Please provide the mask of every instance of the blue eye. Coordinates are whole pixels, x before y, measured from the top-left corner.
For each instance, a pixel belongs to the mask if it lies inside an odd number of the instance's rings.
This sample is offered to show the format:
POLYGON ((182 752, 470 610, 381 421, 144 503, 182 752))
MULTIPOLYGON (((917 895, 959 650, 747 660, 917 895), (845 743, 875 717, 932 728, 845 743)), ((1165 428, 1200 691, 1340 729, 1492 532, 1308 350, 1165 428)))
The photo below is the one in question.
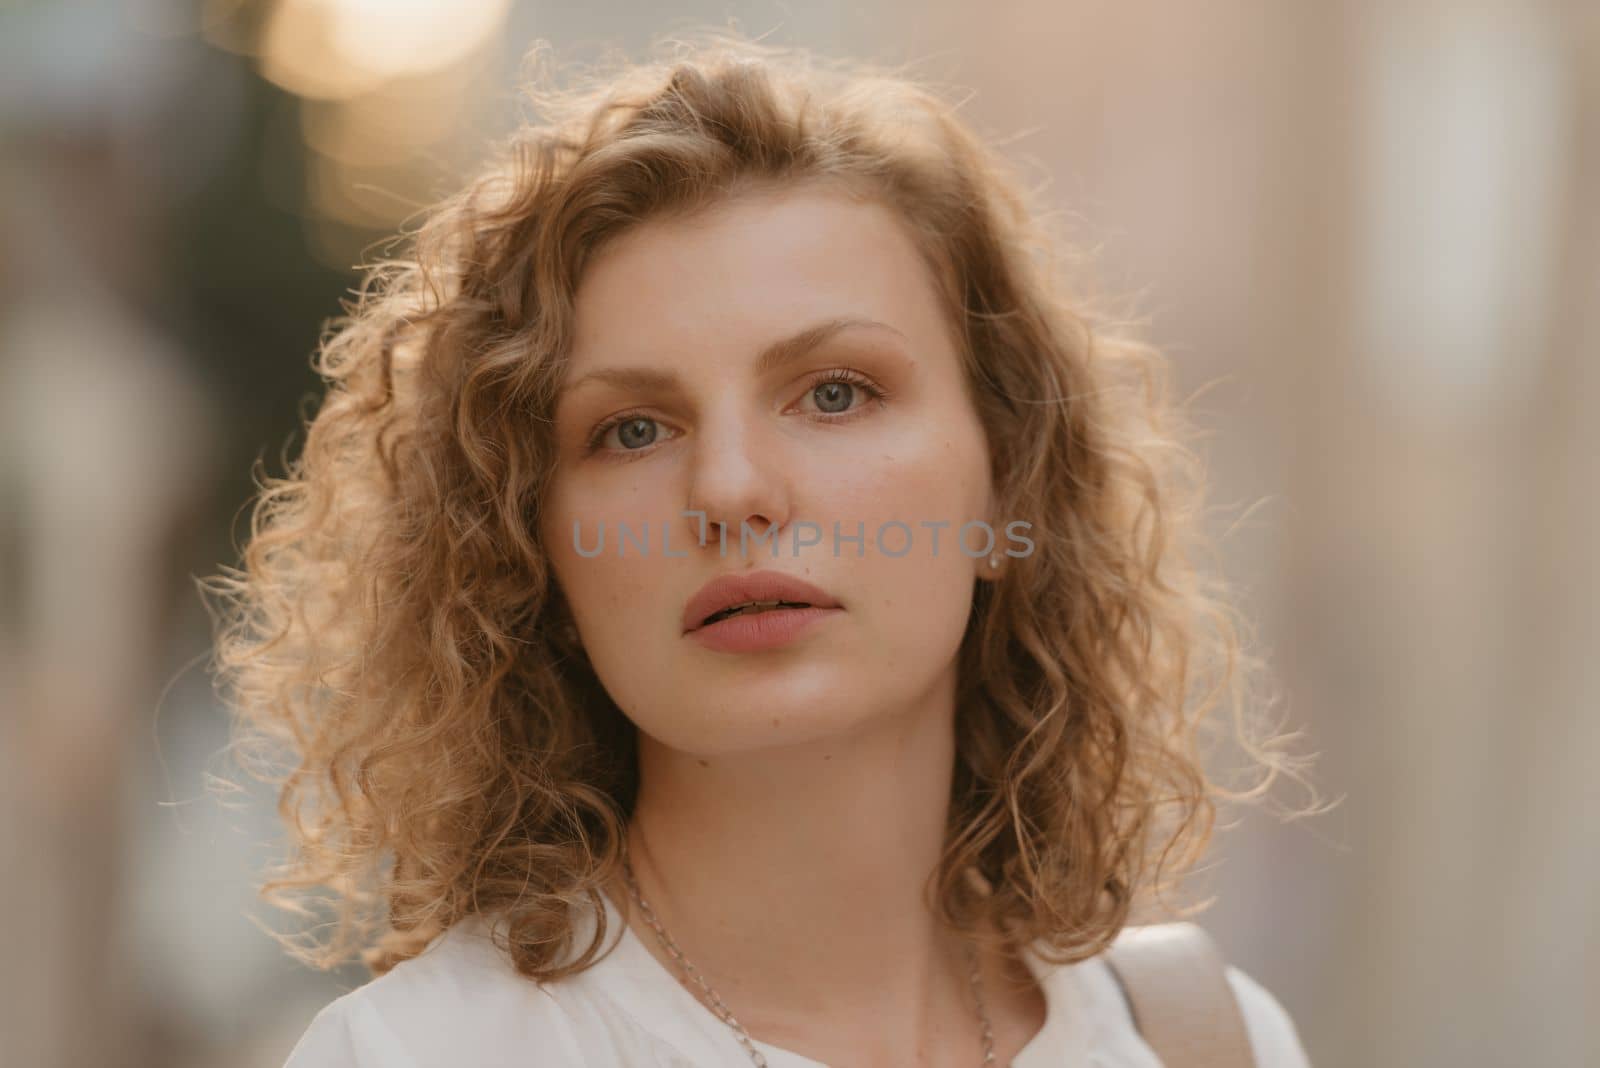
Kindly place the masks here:
POLYGON ((845 382, 827 381, 815 387, 811 393, 821 411, 832 413, 844 412, 850 408, 854 392, 853 384, 845 382))
MULTIPOLYGON (((806 394, 816 406, 810 417, 826 423, 844 422, 866 413, 864 400, 877 402, 882 405, 889 393, 862 373, 849 368, 839 368, 816 376, 806 394)), ((618 414, 592 429, 584 445, 584 456, 607 453, 610 459, 624 460, 644 454, 660 441, 671 439, 672 433, 662 434, 662 423, 638 410, 618 414)))
POLYGON ((843 415, 851 412, 858 394, 863 394, 869 400, 883 401, 888 394, 864 375, 849 368, 840 368, 826 373, 813 383, 809 395, 817 405, 819 415, 843 415))
POLYGON ((607 451, 618 452, 637 452, 655 443, 659 436, 658 429, 660 425, 656 420, 637 413, 623 413, 597 426, 591 433, 585 444, 585 455, 590 454, 605 448, 612 431, 616 431, 617 447, 612 447, 607 451))
POLYGON ((616 425, 619 441, 625 449, 641 448, 652 443, 656 437, 656 423, 652 420, 641 418, 632 418, 616 425))

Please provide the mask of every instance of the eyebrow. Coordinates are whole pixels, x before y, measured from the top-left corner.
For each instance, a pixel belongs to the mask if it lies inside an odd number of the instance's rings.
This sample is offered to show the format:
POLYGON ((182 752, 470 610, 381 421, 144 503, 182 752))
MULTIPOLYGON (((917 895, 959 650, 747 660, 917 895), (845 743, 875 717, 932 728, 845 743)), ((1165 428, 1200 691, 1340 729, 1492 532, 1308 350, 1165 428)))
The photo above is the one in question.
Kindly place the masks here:
MULTIPOLYGON (((765 376, 822 345, 845 330, 868 329, 887 331, 904 338, 901 331, 881 321, 857 317, 837 317, 816 323, 792 335, 767 345, 757 359, 755 369, 757 376, 765 376)), ((558 398, 587 383, 607 384, 622 389, 671 391, 682 387, 676 371, 645 367, 598 368, 561 387, 558 398)))

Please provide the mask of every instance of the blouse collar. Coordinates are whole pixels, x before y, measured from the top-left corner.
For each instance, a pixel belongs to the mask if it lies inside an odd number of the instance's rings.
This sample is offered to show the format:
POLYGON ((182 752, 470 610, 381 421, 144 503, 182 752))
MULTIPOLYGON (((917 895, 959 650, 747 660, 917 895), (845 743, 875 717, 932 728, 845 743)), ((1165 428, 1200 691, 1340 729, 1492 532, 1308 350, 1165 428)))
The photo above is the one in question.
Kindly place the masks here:
MULTIPOLYGON (((749 1057, 731 1029, 688 991, 641 942, 608 896, 602 894, 607 924, 607 954, 587 971, 574 977, 578 983, 589 977, 599 990, 611 992, 620 1007, 642 1027, 670 1043, 693 1063, 737 1063, 749 1057)), ((1060 965, 1041 959, 1031 947, 1020 955, 1041 988, 1046 1002, 1046 1020, 1040 1031, 1012 1059, 1012 1068, 1092 1068, 1090 1021, 1076 969, 1071 965, 1060 965)), ((756 1040, 754 1044, 773 1068, 829 1068, 820 1062, 756 1040)), ((583 931, 578 944, 586 946, 593 928, 583 931)))

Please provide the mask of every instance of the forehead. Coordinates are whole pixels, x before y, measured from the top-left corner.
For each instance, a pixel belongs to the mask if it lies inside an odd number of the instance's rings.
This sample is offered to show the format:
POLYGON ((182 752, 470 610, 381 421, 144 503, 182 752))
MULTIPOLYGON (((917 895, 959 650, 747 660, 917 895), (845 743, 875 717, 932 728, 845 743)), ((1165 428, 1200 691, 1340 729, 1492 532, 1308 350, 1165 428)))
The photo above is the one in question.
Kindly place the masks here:
POLYGON ((637 225, 607 244, 587 266, 575 296, 575 321, 570 370, 617 358, 664 358, 690 351, 754 355, 776 337, 823 319, 858 318, 885 321, 920 346, 942 343, 941 307, 933 281, 909 229, 894 208, 835 189, 803 186, 746 193, 686 216, 655 219, 637 225))

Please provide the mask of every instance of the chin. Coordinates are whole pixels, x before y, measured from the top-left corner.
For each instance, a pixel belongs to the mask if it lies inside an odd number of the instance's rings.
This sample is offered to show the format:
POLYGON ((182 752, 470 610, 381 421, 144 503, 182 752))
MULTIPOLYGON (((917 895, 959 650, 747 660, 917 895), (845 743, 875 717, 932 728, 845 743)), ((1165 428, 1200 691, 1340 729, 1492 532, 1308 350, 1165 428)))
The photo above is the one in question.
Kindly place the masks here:
POLYGON ((732 673, 719 676, 704 674, 682 684, 683 692, 696 692, 696 703, 669 709, 655 703, 647 717, 629 716, 642 732, 668 748, 702 758, 724 757, 774 748, 817 743, 835 737, 843 739, 870 723, 875 708, 881 712, 887 704, 870 692, 863 673, 820 672, 814 663, 790 677, 777 677, 770 671, 740 678, 732 673))

